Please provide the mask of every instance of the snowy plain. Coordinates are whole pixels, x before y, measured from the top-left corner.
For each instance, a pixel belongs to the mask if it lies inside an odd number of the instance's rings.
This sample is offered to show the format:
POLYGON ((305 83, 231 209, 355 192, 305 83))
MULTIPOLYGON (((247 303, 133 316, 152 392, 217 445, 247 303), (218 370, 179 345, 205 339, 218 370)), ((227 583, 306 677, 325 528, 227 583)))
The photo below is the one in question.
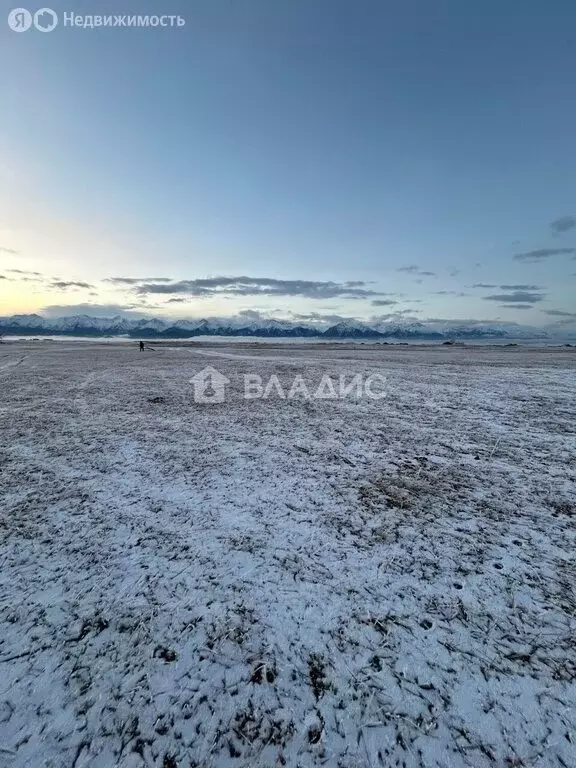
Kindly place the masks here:
POLYGON ((157 344, 140 354, 135 344, 62 343, 0 344, 0 766, 41 768, 189 768, 301 766, 439 768, 576 766, 576 349, 401 347, 352 344, 216 345, 157 344), (299 373, 313 388, 323 377, 377 373, 387 377, 385 399, 244 399, 243 375, 276 376, 286 386, 299 373), (209 364, 230 379, 224 404, 195 404, 190 378, 209 364))

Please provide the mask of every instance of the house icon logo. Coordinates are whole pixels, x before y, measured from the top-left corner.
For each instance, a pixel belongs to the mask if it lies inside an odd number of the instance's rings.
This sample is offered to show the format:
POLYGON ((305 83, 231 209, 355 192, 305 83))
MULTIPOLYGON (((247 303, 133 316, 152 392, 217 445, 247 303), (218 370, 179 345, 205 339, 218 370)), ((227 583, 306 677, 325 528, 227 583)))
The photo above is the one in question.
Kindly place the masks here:
POLYGON ((229 379, 222 374, 216 369, 210 366, 207 366, 192 377, 190 381, 194 388, 194 400, 196 403, 211 404, 224 402, 225 396, 225 386, 229 383, 229 379))

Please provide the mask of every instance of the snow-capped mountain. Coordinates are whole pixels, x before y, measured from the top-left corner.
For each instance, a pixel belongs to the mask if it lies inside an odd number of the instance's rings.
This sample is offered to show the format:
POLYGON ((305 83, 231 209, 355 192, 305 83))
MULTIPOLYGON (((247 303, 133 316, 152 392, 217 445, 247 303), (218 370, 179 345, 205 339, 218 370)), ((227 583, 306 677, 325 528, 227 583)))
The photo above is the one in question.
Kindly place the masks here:
POLYGON ((324 331, 325 336, 333 338, 358 338, 373 337, 379 335, 378 331, 374 328, 355 320, 346 320, 337 323, 331 326, 324 331))
POLYGON ((512 339, 565 339, 576 338, 576 331, 573 327, 550 326, 546 329, 529 327, 513 323, 462 323, 430 320, 426 322, 413 320, 363 322, 353 319, 344 319, 334 324, 293 321, 240 315, 230 318, 205 318, 173 321, 159 318, 134 319, 124 316, 105 318, 86 315, 56 318, 47 318, 37 314, 0 317, 0 334, 33 335, 108 336, 129 336, 135 338, 187 338, 205 335, 263 337, 291 337, 295 338, 316 337, 331 339, 394 339, 417 340, 512 339))
POLYGON ((39 329, 43 328, 46 322, 44 318, 36 314, 30 314, 26 315, 15 315, 10 317, 0 318, 0 328, 7 323, 9 323, 11 327, 19 329, 24 328, 26 329, 31 328, 39 329))

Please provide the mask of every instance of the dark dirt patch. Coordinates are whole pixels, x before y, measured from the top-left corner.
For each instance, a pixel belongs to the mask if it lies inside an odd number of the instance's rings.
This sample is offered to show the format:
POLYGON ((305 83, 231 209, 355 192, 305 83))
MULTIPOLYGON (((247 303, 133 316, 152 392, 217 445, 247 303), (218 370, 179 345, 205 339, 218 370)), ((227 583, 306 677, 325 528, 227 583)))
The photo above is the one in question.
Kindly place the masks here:
POLYGON ((316 700, 322 697, 325 691, 329 689, 329 684, 326 678, 326 669, 324 661, 321 655, 313 653, 310 656, 308 663, 308 668, 309 680, 316 700))
POLYGON ((550 500, 549 503, 550 507, 554 510, 553 514, 554 516, 563 515, 570 517, 574 516, 576 513, 576 504, 572 502, 565 500, 550 500))
POLYGON ((164 647, 158 646, 154 652, 154 657, 159 658, 168 663, 173 662, 177 659, 177 655, 175 651, 164 647))
POLYGON ((271 684, 275 681, 277 673, 273 666, 264 662, 258 662, 253 668, 250 680, 253 683, 260 684, 266 682, 271 684))

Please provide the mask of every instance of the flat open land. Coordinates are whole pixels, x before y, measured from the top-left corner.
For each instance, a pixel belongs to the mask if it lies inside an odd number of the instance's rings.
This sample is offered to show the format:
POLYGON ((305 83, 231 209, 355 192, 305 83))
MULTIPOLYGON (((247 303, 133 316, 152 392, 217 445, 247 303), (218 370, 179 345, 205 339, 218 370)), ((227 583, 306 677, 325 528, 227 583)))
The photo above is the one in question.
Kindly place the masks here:
POLYGON ((307 766, 435 768, 576 766, 576 350, 297 344, 160 345, 141 354, 135 344, 40 343, 0 344, 0 766, 42 768, 190 768, 307 766), (244 399, 244 375, 277 376, 285 394, 298 374, 314 392, 325 375, 333 377, 385 375, 387 397, 281 398, 276 387, 267 398, 244 399), (196 403, 190 378, 209 364, 229 379, 224 403, 196 403))

